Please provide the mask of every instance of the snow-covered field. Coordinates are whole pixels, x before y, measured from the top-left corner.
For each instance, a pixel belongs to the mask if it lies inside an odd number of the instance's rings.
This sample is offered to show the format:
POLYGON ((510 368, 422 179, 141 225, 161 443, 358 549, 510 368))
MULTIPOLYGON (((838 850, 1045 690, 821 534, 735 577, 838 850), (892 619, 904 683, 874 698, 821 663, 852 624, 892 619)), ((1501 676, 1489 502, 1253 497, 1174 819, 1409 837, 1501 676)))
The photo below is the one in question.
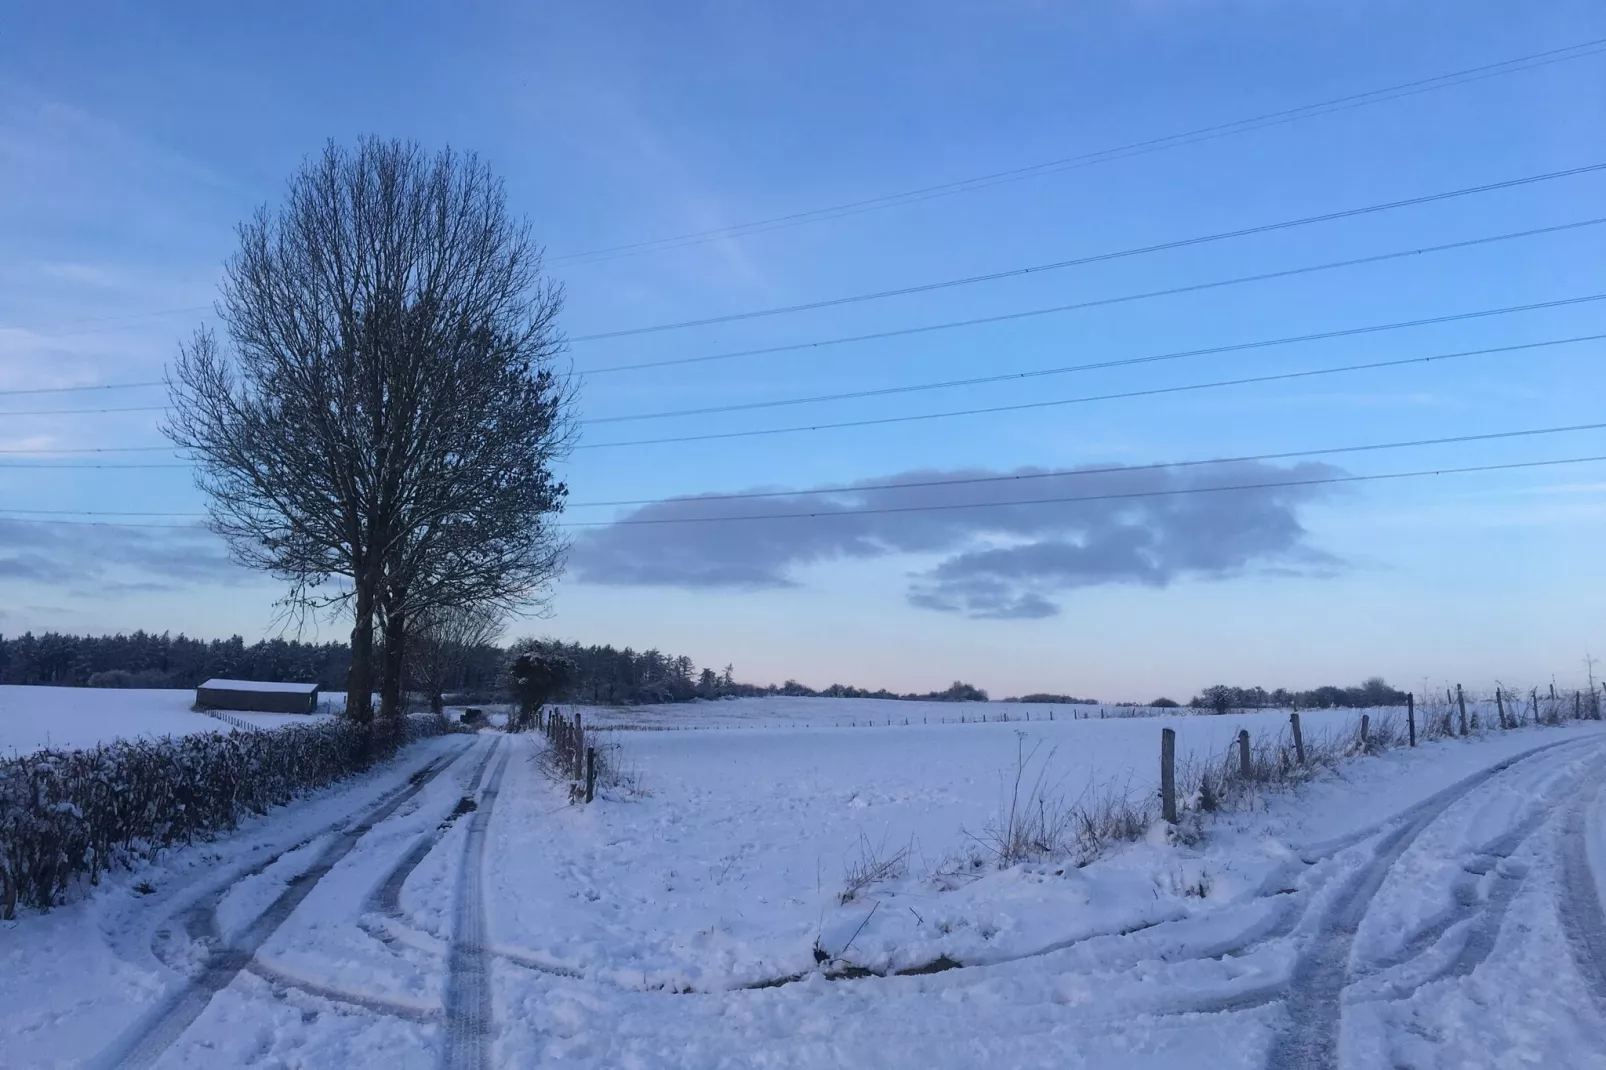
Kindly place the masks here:
MULTIPOLYGON (((762 710, 719 702, 655 713, 740 718, 745 730, 600 732, 635 774, 639 791, 609 790, 591 806, 572 806, 534 762, 543 740, 491 732, 424 741, 389 768, 276 813, 228 837, 111 878, 78 902, 0 932, 0 1063, 23 1066, 150 1066, 977 1067, 1606 1067, 1606 930, 1599 877, 1606 872, 1606 738, 1595 723, 1514 730, 1356 759, 1294 793, 1208 819, 1188 843, 1157 830, 1083 867, 1052 859, 1000 869, 987 859, 987 829, 1006 809, 1018 756, 1032 755, 1026 780, 1065 800, 1154 792, 1161 727, 1175 727, 1182 755, 1221 751, 1241 727, 1264 739, 1285 730, 1284 713, 1093 720, 970 721, 1019 706, 935 706, 967 723, 916 724, 918 704, 791 699, 762 710), (904 853, 904 863, 848 896, 850 870, 904 853), (801 727, 868 719, 866 704, 893 727, 801 727), (936 973, 847 979, 844 974, 955 966, 936 973)), ((1305 712, 1307 735, 1350 730, 1353 712, 1305 712)))
POLYGON ((702 729, 768 727, 823 728, 910 723, 914 724, 988 720, 1036 721, 1140 717, 1167 712, 1143 707, 1010 703, 968 703, 777 696, 770 696, 642 706, 561 705, 565 713, 579 711, 587 722, 611 728, 676 729, 702 729))
MULTIPOLYGON (((81 748, 112 740, 234 730, 231 724, 191 709, 196 697, 193 689, 136 690, 0 685, 0 757, 49 747, 60 749, 81 748)), ((231 712, 230 716, 256 727, 267 728, 292 723, 306 723, 308 715, 231 712)))

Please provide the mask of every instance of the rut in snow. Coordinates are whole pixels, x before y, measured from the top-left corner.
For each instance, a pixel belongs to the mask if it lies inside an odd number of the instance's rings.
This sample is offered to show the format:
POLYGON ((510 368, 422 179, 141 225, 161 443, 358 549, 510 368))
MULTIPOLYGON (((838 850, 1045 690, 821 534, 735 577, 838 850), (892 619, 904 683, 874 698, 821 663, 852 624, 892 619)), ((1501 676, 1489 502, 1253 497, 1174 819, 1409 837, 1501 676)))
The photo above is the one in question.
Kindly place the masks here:
MULTIPOLYGON (((292 880, 281 894, 250 924, 232 945, 212 947, 199 973, 141 1017, 94 1064, 100 1067, 139 1068, 150 1066, 200 1016, 216 993, 227 987, 250 962, 256 952, 332 868, 353 849, 361 838, 412 798, 460 756, 461 752, 434 760, 372 809, 356 824, 343 831, 324 847, 312 866, 292 880)), ((264 870, 282 855, 282 851, 240 877, 240 881, 264 870)))
POLYGON ((483 881, 486 829, 510 755, 504 746, 470 818, 458 883, 452 938, 448 956, 444 1038, 441 1063, 448 1070, 482 1070, 489 1065, 487 1051, 492 1013, 492 1005, 485 946, 485 911, 483 881))
POLYGON ((1569 810, 1562 841, 1562 886, 1559 911, 1567 941, 1577 965, 1597 1003, 1606 1011, 1606 916, 1603 912, 1598 879, 1589 861, 1586 831, 1589 808, 1601 806, 1606 793, 1598 786, 1569 810))
POLYGON ((1417 838, 1450 807, 1507 769, 1575 741, 1560 741, 1510 758, 1441 792, 1403 814, 1403 822, 1380 840, 1372 860, 1347 881, 1293 975, 1287 997, 1290 1026, 1276 1040, 1268 1065, 1270 1070, 1322 1070, 1337 1067, 1337 1050, 1343 992, 1350 982, 1350 953, 1357 930, 1392 867, 1417 838))

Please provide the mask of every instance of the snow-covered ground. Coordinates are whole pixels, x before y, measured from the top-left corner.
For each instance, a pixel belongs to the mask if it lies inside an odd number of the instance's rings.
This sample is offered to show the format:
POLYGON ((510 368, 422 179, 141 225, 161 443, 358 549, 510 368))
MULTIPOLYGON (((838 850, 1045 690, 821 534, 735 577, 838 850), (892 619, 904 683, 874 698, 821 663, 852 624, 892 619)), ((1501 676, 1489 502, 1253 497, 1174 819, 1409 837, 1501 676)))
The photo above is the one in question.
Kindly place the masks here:
MULTIPOLYGON (((842 727, 909 723, 913 724, 987 720, 1037 721, 1139 717, 1168 712, 1144 707, 1011 703, 968 703, 782 696, 778 695, 637 706, 560 705, 565 713, 580 712, 585 721, 601 726, 652 729, 701 729, 767 727, 842 727)), ((1169 711, 1183 716, 1192 711, 1169 711)))
MULTIPOLYGON (((191 709, 196 697, 193 689, 109 689, 0 685, 0 757, 46 748, 73 749, 121 738, 153 737, 215 731, 232 731, 234 725, 191 709)), ((308 721, 309 715, 268 714, 230 711, 230 716, 253 726, 263 728, 308 721)))
MULTIPOLYGON (((82 901, 0 930, 0 1047, 5 1065, 748 1067, 1315 1067, 1606 1066, 1606 925, 1599 906, 1606 863, 1606 737, 1595 724, 1514 730, 1356 759, 1294 793, 1207 820, 1192 843, 1156 831, 1082 868, 1050 860, 998 870, 981 843, 1007 803, 1018 755, 1034 754, 1026 781, 1065 799, 1153 792, 1161 727, 1175 727, 1183 755, 1219 751, 1241 727, 1267 739, 1287 724, 1281 713, 1123 720, 972 722, 969 707, 966 723, 806 728, 749 717, 747 731, 609 731, 640 787, 576 807, 535 766, 538 737, 450 735, 414 746, 392 767, 279 812, 225 839, 110 878, 82 901), (907 850, 906 867, 845 897, 849 869, 907 850), (837 979, 844 974, 958 964, 940 973, 837 979)), ((1307 734, 1348 730, 1351 713, 1305 713, 1307 734)))

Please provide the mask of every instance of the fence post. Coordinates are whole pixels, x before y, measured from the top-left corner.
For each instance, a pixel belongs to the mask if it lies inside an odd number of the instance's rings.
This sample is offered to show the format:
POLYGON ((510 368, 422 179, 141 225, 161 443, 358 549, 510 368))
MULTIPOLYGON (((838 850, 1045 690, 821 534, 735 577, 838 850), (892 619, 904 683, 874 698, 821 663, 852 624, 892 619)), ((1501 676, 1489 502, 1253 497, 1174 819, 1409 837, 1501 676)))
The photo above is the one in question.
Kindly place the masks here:
POLYGON ((585 749, 584 742, 584 731, 581 720, 581 716, 577 711, 574 715, 575 736, 573 741, 572 756, 574 775, 577 780, 582 775, 582 762, 585 749))
POLYGON ((1533 718, 1536 725, 1540 724, 1540 715, 1537 694, 1537 688, 1533 688, 1532 694, 1533 718))
POLYGON ((1176 824, 1178 820, 1175 789, 1175 731, 1165 727, 1162 731, 1161 758, 1161 786, 1162 816, 1165 821, 1171 824, 1176 824))
POLYGON ((1468 720, 1464 693, 1460 684, 1456 684, 1456 699, 1459 707, 1460 723, 1460 735, 1465 738, 1468 734, 1468 720))
POLYGON ((1367 748, 1369 729, 1369 713, 1363 713, 1361 717, 1360 728, 1360 743, 1363 751, 1367 748))
POLYGON ((1302 734, 1299 712, 1293 712, 1290 716, 1291 729, 1296 752, 1297 763, 1301 766, 1305 765, 1306 757, 1302 734))
POLYGON ((589 804, 594 799, 596 773, 595 764, 595 749, 588 747, 585 752, 585 802, 589 804))
POLYGON ((1240 776, 1243 781, 1248 782, 1252 780, 1252 767, 1250 743, 1250 735, 1247 728, 1239 731, 1237 742, 1239 753, 1240 776))
POLYGON ((1498 722, 1501 729, 1507 728, 1507 722, 1503 700, 1503 693, 1501 688, 1497 687, 1496 691, 1498 722))
POLYGON ((1408 721, 1409 745, 1413 748, 1417 745, 1416 734, 1416 725, 1414 711, 1414 693, 1408 696, 1408 721))

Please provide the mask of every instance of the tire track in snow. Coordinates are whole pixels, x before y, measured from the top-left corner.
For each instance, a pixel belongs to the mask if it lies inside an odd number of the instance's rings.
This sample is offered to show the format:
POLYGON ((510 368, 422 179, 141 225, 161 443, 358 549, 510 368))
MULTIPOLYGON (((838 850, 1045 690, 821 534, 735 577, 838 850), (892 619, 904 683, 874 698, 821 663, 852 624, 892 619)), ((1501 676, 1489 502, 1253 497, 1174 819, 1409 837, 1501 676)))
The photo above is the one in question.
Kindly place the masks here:
POLYGON ((448 1070, 483 1070, 488 1067, 488 1046, 492 1007, 486 951, 483 869, 487 826, 510 755, 510 747, 504 745, 470 819, 459 876, 449 956, 441 1064, 448 1070))
MULTIPOLYGON (((365 992, 329 985, 313 978, 308 978, 254 958, 247 970, 278 988, 291 988, 334 1002, 350 1005, 369 1012, 421 1023, 439 1022, 443 1015, 442 1005, 394 998, 381 993, 365 992)), ((449 817, 416 841, 364 901, 363 911, 380 912, 397 919, 401 917, 398 903, 401 886, 451 826, 453 818, 449 817)), ((465 787, 464 798, 475 795, 497 748, 494 742, 488 746, 465 787)), ((389 948, 397 942, 376 927, 359 920, 359 927, 389 948)), ((215 911, 211 916, 213 938, 216 939, 215 911)))
POLYGON ((1343 992, 1350 982, 1349 965, 1353 942, 1360 925, 1393 866, 1417 838, 1453 805, 1507 769, 1563 747, 1599 741, 1560 740, 1512 757, 1465 779, 1405 812, 1405 820, 1380 840, 1371 861, 1350 877, 1297 966, 1285 997, 1292 1025, 1278 1037, 1268 1063, 1269 1070, 1319 1070, 1336 1067, 1343 992))
MULTIPOLYGON (((339 832, 308 869, 294 877, 269 906, 250 923, 234 943, 212 945, 199 972, 139 1018, 91 1065, 112 1068, 141 1068, 151 1066, 204 1011, 218 991, 228 986, 249 964, 257 951, 322 879, 377 824, 389 817, 465 753, 466 749, 430 763, 370 809, 358 823, 339 832)), ((264 871, 288 851, 275 853, 206 900, 214 904, 240 881, 264 871)))
POLYGON ((1599 807, 1606 795, 1598 785, 1569 810, 1562 840, 1562 885, 1558 907, 1564 932, 1573 957, 1598 1005, 1606 1012, 1606 918, 1601 901, 1599 877, 1590 862, 1588 847, 1588 817, 1591 809, 1599 807))
MULTIPOLYGON (((416 839, 407 853, 386 875, 365 901, 364 910, 400 920, 399 897, 405 882, 439 842, 451 825, 451 818, 416 839)), ((465 798, 474 796, 479 790, 487 769, 498 748, 493 744, 477 766, 464 793, 465 798)))

